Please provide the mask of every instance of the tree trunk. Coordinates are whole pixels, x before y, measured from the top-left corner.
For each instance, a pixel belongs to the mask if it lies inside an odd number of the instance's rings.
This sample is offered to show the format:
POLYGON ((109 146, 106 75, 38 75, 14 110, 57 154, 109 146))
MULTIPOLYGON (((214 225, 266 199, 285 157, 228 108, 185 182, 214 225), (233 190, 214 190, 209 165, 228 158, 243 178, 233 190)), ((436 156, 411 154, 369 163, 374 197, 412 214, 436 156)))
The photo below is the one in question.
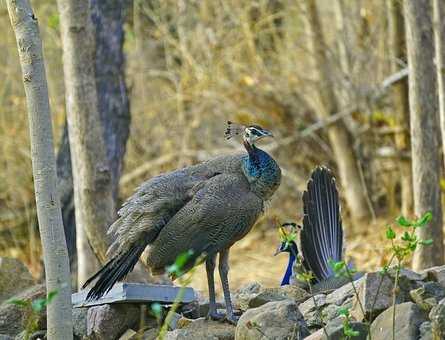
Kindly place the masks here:
POLYGON ((104 133, 99 114, 95 74, 95 40, 89 2, 85 0, 58 0, 63 50, 64 71, 69 138, 71 154, 74 189, 75 213, 77 232, 76 240, 78 252, 78 283, 82 283, 96 270, 94 266, 89 267, 93 262, 90 254, 79 253, 79 250, 88 252, 89 246, 82 234, 83 232, 88 236, 88 240, 100 261, 106 262, 106 252, 109 242, 106 232, 107 228, 114 219, 115 211, 112 186, 112 172, 109 166, 106 149, 103 137, 104 133))
MULTIPOLYGON (((343 121, 339 121, 335 124, 331 125, 328 129, 328 135, 335 157, 343 190, 352 218, 357 222, 369 220, 371 217, 371 208, 369 203, 359 167, 358 160, 353 148, 353 143, 352 138, 343 121)), ((304 2, 306 13, 308 35, 310 40, 309 47, 314 63, 314 68, 320 85, 319 96, 320 108, 315 111, 319 112, 320 118, 325 118, 339 111, 338 101, 333 90, 334 87, 329 75, 329 61, 325 52, 326 47, 321 25, 318 14, 315 0, 305 0, 304 2)))
POLYGON ((47 307, 47 335, 49 339, 64 339, 68 340, 73 338, 72 325, 71 296, 71 289, 68 254, 63 229, 62 218, 56 180, 56 163, 53 144, 52 126, 45 69, 43 58, 42 47, 37 20, 33 13, 28 0, 8 0, 7 3, 10 19, 16 36, 21 64, 25 91, 27 102, 31 143, 31 152, 38 220, 44 259, 47 292, 57 291, 56 297, 47 307))
MULTIPOLYGON (((129 102, 125 80, 123 45, 124 39, 123 25, 124 21, 125 3, 114 1, 92 1, 92 19, 95 27, 96 55, 96 87, 99 113, 104 132, 104 139, 107 150, 107 157, 111 171, 112 189, 115 206, 117 205, 119 190, 119 180, 121 175, 126 145, 129 136, 130 116, 129 102)), ((58 168, 59 186, 65 230, 72 272, 77 274, 76 243, 76 229, 74 211, 73 182, 72 178, 71 155, 69 145, 67 124, 64 131, 61 141, 57 160, 58 168)))
POLYGON ((69 142, 67 122, 65 122, 63 133, 59 144, 59 148, 57 156, 57 181, 59 195, 62 211, 62 216, 66 241, 70 263, 73 289, 75 289, 77 282, 77 261, 76 238, 75 213, 73 190, 73 184, 71 160, 71 155, 69 146, 69 142))
MULTIPOLYGON (((390 0, 388 3, 388 32, 391 73, 393 74, 399 71, 404 66, 400 64, 406 63, 406 51, 404 21, 402 4, 400 0, 390 0)), ((397 127, 402 130, 395 135, 395 145, 400 154, 404 153, 410 149, 409 118, 408 79, 404 78, 394 85, 392 89, 393 102, 397 127)), ((412 214, 413 210, 413 197, 412 184, 411 161, 401 158, 398 165, 400 174, 401 198, 401 208, 403 216, 408 216, 412 214)))
POLYGON ((438 147, 436 80, 434 61, 434 55, 433 34, 431 18, 431 7, 429 1, 405 0, 404 5, 406 25, 406 36, 409 71, 409 97, 411 124, 412 166, 415 213, 419 216, 427 211, 431 211, 433 215, 433 220, 428 227, 418 229, 418 236, 422 239, 433 239, 433 244, 429 247, 422 247, 414 253, 413 268, 417 270, 443 264, 444 256, 443 252, 442 211, 439 181, 440 165, 438 147))
POLYGON ((124 41, 124 31, 123 27, 125 10, 125 1, 117 0, 102 1, 98 0, 91 0, 92 8, 92 17, 95 30, 96 52, 95 58, 96 66, 96 84, 99 114, 104 130, 104 137, 108 159, 111 171, 111 178, 113 197, 117 203, 119 187, 119 180, 122 172, 124 156, 129 135, 130 119, 130 107, 125 80, 123 45, 124 41))
POLYGON ((439 105, 439 112, 442 141, 442 146, 445 162, 445 17, 445 4, 443 0, 433 0, 433 10, 435 49, 436 53, 435 56, 437 75, 439 105))

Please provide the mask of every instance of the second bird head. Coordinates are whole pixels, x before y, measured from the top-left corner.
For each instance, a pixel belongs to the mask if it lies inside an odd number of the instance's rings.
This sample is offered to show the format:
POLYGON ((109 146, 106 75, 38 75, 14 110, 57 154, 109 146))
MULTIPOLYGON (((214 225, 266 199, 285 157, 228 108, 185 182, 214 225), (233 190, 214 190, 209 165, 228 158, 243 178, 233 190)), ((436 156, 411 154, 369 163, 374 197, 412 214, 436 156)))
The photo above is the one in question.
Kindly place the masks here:
POLYGON ((299 227, 295 223, 291 222, 282 224, 279 228, 280 241, 281 241, 274 255, 277 255, 283 252, 287 252, 290 253, 296 257, 298 253, 298 248, 296 242, 296 228, 299 227), (290 228, 289 232, 286 231, 286 228, 290 228))

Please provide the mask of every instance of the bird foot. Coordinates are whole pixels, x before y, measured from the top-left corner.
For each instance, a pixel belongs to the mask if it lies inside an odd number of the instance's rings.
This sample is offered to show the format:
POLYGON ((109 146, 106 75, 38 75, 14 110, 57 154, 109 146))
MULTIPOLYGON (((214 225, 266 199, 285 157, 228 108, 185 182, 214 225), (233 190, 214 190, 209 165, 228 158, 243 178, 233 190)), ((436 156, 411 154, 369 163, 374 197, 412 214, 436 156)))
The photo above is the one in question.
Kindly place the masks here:
POLYGON ((217 311, 211 312, 209 310, 209 312, 206 319, 210 320, 221 321, 225 319, 225 314, 216 312, 217 311))
POLYGON ((231 324, 236 325, 237 325, 237 323, 240 317, 238 316, 236 316, 232 314, 233 315, 226 315, 224 319, 224 321, 225 321, 231 324))
POLYGON ((223 322, 227 322, 231 324, 236 325, 239 319, 239 316, 233 315, 227 315, 222 313, 214 312, 209 312, 208 316, 207 314, 207 319, 210 320, 220 321, 223 322))

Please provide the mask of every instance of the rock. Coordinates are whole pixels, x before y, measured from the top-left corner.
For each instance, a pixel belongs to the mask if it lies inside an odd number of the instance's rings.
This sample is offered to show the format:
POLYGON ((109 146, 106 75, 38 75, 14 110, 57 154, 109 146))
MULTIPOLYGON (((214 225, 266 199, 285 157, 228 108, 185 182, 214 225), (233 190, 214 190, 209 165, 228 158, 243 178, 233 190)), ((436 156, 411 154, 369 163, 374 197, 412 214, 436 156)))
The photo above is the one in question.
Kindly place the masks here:
POLYGON ((322 310, 322 314, 323 320, 324 322, 328 322, 338 317, 339 317, 339 309, 343 307, 348 309, 349 311, 352 307, 352 299, 348 299, 340 306, 334 305, 336 304, 328 305, 322 310))
POLYGON ((0 334, 0 340, 14 340, 14 338, 8 335, 0 334))
MULTIPOLYGON (((401 268, 399 272, 399 280, 401 281, 405 280, 413 282, 417 282, 425 280, 427 278, 427 274, 424 271, 420 273, 418 273, 406 268, 401 268)), ((390 268, 388 272, 389 275, 393 278, 394 278, 396 273, 395 268, 390 268)))
MULTIPOLYGON (((333 340, 342 339, 346 338, 344 334, 343 325, 343 318, 337 318, 328 323, 324 330, 320 329, 314 333, 304 339, 307 340, 327 340, 326 333, 328 334, 329 340, 333 340)), ((359 332, 359 336, 352 338, 355 340, 367 340, 368 330, 366 324, 359 322, 352 321, 354 322, 350 322, 352 329, 359 332)))
POLYGON ((87 338, 93 340, 101 340, 116 339, 124 333, 127 329, 132 328, 137 329, 140 322, 140 308, 138 305, 130 304, 104 304, 106 305, 95 306, 88 309, 87 316, 87 338))
MULTIPOLYGON (((30 309, 11 304, 6 301, 0 305, 0 332, 5 335, 16 336, 24 330, 24 324, 30 314, 30 309)), ((29 288, 17 295, 13 297, 14 299, 31 301, 38 298, 42 298, 46 296, 45 285, 37 285, 29 288)), ((37 329, 46 329, 46 315, 43 311, 37 314, 37 329)))
POLYGON ((445 297, 445 290, 439 283, 435 282, 427 282, 422 284, 422 286, 416 289, 410 291, 410 295, 413 301, 424 311, 429 312, 434 306, 438 304, 439 301, 445 297))
POLYGON ((317 294, 319 295, 316 295, 312 298, 310 298, 304 302, 299 305, 299 309, 302 314, 304 315, 315 310, 316 309, 315 305, 315 303, 320 311, 322 306, 326 305, 326 295, 322 294, 317 294))
POLYGON ((429 314, 429 318, 431 321, 431 325, 433 337, 433 339, 444 339, 445 337, 445 299, 442 299, 437 305, 432 308, 429 314))
POLYGON ((181 315, 177 313, 173 313, 173 314, 168 326, 170 330, 174 330, 181 327, 178 327, 178 323, 179 321, 182 317, 181 315))
POLYGON ((13 339, 16 340, 46 340, 47 338, 46 334, 46 330, 42 330, 35 332, 30 335, 25 331, 23 331, 13 339))
MULTIPOLYGON (((390 276, 381 274, 377 272, 366 273, 358 288, 358 294, 361 302, 361 306, 358 300, 354 295, 352 308, 350 312, 356 321, 362 321, 366 318, 368 318, 372 315, 373 320, 378 314, 392 305, 393 301, 393 286, 394 288, 393 280, 390 276), (364 312, 361 307, 362 305, 364 312)), ((402 290, 398 290, 397 295, 396 303, 400 303, 407 300, 406 294, 402 290)))
POLYGON ((187 340, 191 339, 196 340, 231 340, 235 339, 235 326, 229 324, 216 321, 207 320, 203 318, 195 320, 183 328, 174 330, 174 331, 167 332, 165 340, 187 340))
POLYGON ((245 311, 250 308, 255 308, 272 301, 280 301, 288 299, 295 300, 300 300, 309 297, 309 294, 302 288, 292 285, 280 286, 282 287, 265 288, 256 283, 254 283, 240 289, 234 296, 235 306, 241 310, 245 311))
POLYGON ((131 337, 130 340, 157 340, 159 329, 155 328, 151 328, 143 331, 140 331, 131 337))
POLYGON ((4 257, 0 257, 0 304, 6 300, 27 288, 35 284, 33 279, 28 269, 23 263, 16 259, 8 258, 4 257))
POLYGON ((444 288, 445 288, 445 266, 436 266, 438 267, 433 267, 426 270, 424 272, 427 276, 427 280, 430 281, 434 281, 438 283, 444 288))
POLYGON ((127 329, 127 331, 125 331, 123 335, 118 339, 121 340, 130 340, 138 333, 136 332, 135 331, 131 329, 127 329))
POLYGON ((88 308, 73 308, 72 312, 73 316, 73 332, 74 336, 80 339, 81 339, 87 335, 87 316, 88 308))
POLYGON ((306 324, 295 302, 290 300, 269 302, 259 307, 247 310, 241 317, 236 328, 236 340, 279 339, 299 339, 309 335, 306 324))
MULTIPOLYGON (((396 339, 411 340, 417 340, 420 333, 419 326, 426 321, 426 315, 417 305, 411 302, 406 302, 396 306, 395 329, 396 339)), ((371 326, 372 340, 383 340, 392 339, 392 334, 393 322, 392 324, 393 307, 390 307, 379 315, 374 321, 371 326)))
POLYGON ((427 322, 424 322, 420 325, 419 330, 420 335, 419 340, 433 340, 432 330, 432 326, 430 321, 425 321, 427 322))
MULTIPOLYGON (((331 293, 326 296, 326 303, 329 304, 335 304, 339 306, 343 304, 347 299, 352 297, 354 296, 354 292, 352 283, 349 283, 335 290, 335 291, 331 293)), ((365 281, 364 280, 364 276, 353 282, 356 288, 360 286, 361 282, 365 281)))

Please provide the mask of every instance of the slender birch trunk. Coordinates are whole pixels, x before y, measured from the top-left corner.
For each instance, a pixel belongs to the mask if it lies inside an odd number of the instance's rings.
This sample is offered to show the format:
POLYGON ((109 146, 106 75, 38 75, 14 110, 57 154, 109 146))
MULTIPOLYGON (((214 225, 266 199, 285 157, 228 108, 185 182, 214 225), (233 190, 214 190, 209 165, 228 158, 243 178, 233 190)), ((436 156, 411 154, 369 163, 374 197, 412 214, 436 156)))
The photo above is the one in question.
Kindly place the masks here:
POLYGON ((433 239, 433 246, 421 247, 416 251, 413 261, 413 268, 417 270, 443 264, 444 259, 442 210, 439 180, 440 176, 440 166, 438 144, 437 108, 436 75, 434 60, 433 34, 431 16, 431 7, 429 1, 405 0, 404 5, 407 50, 409 70, 409 97, 411 124, 412 167, 414 196, 414 205, 415 213, 419 216, 427 211, 431 211, 433 215, 433 220, 428 227, 418 229, 418 236, 422 239, 433 239))
POLYGON ((111 181, 112 177, 103 136, 103 130, 98 109, 95 72, 95 38, 91 15, 90 3, 86 0, 58 0, 63 51, 64 73, 66 96, 67 116, 73 175, 75 211, 77 230, 76 240, 78 253, 78 284, 82 284, 96 269, 94 258, 90 252, 89 243, 101 262, 106 262, 106 252, 109 241, 106 232, 114 217, 115 211, 111 181))
POLYGON ((7 0, 7 5, 10 18, 16 37, 23 76, 24 85, 27 102, 31 143, 31 151, 38 221, 43 250, 47 292, 54 291, 58 292, 55 298, 47 307, 47 339, 61 339, 68 340, 73 338, 72 325, 71 294, 71 286, 68 255, 64 234, 60 204, 58 197, 57 187, 56 164, 54 152, 51 116, 41 39, 39 32, 37 19, 34 15, 28 0, 7 0))

